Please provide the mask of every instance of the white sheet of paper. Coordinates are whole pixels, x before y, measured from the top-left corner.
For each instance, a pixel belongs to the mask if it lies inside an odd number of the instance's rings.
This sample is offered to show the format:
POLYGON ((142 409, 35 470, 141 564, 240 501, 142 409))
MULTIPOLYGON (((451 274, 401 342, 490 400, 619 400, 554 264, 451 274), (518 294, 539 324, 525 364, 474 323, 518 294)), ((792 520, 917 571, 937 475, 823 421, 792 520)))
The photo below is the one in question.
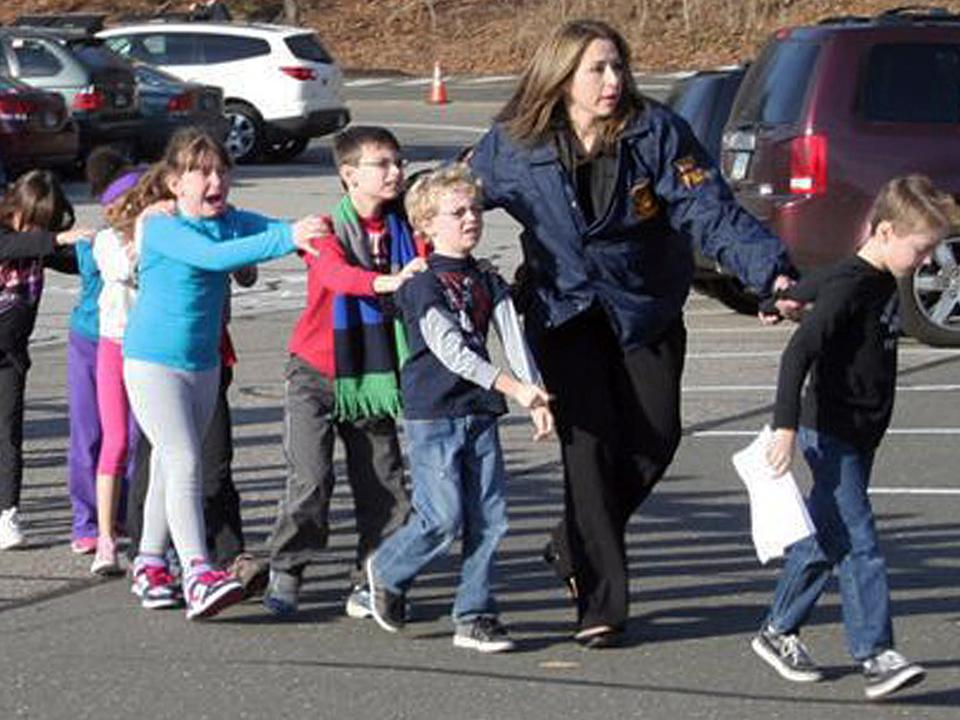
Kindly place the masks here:
POLYGON ((776 478, 766 459, 766 449, 772 437, 770 426, 765 426, 756 439, 747 447, 733 455, 732 461, 749 494, 752 536, 759 561, 765 565, 770 559, 783 556, 785 549, 794 543, 813 534, 815 529, 792 473, 788 472, 776 478))

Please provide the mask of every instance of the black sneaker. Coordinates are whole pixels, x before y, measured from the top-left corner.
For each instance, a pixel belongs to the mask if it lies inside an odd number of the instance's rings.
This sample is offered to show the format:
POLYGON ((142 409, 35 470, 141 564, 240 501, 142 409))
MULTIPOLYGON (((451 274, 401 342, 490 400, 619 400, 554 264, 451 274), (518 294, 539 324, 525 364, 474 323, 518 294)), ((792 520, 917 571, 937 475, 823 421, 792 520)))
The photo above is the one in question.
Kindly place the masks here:
POLYGON ((768 663, 785 679, 795 682, 816 682, 823 679, 823 673, 816 665, 797 634, 784 634, 778 633, 769 628, 764 628, 752 639, 751 646, 755 653, 768 663))
POLYGON ((374 619, 380 627, 389 632, 395 633, 403 628, 405 621, 405 599, 403 594, 395 593, 384 587, 375 576, 373 569, 374 556, 370 554, 365 562, 370 598, 370 610, 374 619))
POLYGON ((910 662, 899 653, 893 650, 886 650, 863 662, 863 674, 866 682, 865 695, 872 700, 881 699, 896 691, 919 683, 925 676, 925 671, 923 667, 915 663, 910 662))
POLYGON ((457 624, 452 644, 457 647, 472 649, 485 653, 494 653, 512 650, 516 646, 510 638, 506 629, 495 616, 480 616, 467 623, 457 624))

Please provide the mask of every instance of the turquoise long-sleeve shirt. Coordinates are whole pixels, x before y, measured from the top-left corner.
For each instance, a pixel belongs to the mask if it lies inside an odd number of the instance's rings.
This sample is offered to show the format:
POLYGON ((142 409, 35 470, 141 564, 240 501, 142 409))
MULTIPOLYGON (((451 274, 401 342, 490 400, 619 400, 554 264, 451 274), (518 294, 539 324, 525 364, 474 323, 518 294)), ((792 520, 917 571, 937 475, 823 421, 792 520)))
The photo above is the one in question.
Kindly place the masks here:
POLYGON ((89 240, 81 240, 74 244, 79 272, 81 279, 81 286, 78 299, 71 313, 70 324, 71 330, 94 342, 99 339, 99 321, 98 298, 103 285, 99 270, 94 260, 89 240))
POLYGON ((282 256, 295 250, 291 223, 247 212, 231 210, 216 219, 200 219, 183 216, 154 216, 145 221, 139 253, 139 295, 128 319, 124 342, 124 357, 191 371, 208 370, 218 365, 222 317, 229 272, 244 266, 282 256))

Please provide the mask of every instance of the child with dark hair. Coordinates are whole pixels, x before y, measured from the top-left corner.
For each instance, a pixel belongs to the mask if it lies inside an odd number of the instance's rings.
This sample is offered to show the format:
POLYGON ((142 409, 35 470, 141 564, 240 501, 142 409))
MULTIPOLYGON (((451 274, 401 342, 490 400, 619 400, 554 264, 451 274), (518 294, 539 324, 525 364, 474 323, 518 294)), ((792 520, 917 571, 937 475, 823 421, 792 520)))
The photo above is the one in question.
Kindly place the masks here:
POLYGON ((30 365, 28 342, 35 323, 43 285, 43 271, 45 266, 69 273, 77 273, 77 261, 72 246, 87 230, 69 231, 74 222, 73 209, 54 176, 45 171, 31 171, 20 177, 10 188, 0 202, 0 551, 21 546, 25 541, 19 518, 19 506, 23 475, 22 448, 26 375, 30 365))
POLYGON ((284 445, 288 468, 287 484, 269 541, 271 575, 264 604, 274 614, 285 615, 296 611, 304 567, 321 560, 329 534, 328 511, 335 480, 333 459, 335 438, 339 435, 346 447, 347 477, 353 494, 358 541, 345 613, 354 618, 370 617, 370 600, 362 569, 364 560, 387 534, 404 521, 409 505, 403 482, 403 466, 395 420, 400 411, 399 370, 406 347, 385 299, 425 264, 418 256, 412 233, 396 202, 404 183, 399 144, 388 129, 356 125, 338 134, 334 141, 335 160, 345 194, 333 213, 333 232, 316 241, 317 257, 304 256, 308 267, 307 304, 294 329, 289 345, 290 357, 286 367, 284 445))

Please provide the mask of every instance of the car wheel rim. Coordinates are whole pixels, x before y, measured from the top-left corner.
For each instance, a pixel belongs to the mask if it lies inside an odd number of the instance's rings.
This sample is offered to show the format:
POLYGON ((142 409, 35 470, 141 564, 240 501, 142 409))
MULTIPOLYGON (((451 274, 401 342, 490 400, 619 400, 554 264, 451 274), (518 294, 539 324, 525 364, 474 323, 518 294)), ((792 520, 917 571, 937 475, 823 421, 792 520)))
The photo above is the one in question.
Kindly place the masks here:
POLYGON ((255 144, 257 131, 254 122, 248 117, 242 114, 228 114, 227 116, 230 121, 230 130, 225 142, 226 148, 233 159, 245 157, 252 151, 255 144))
POLYGON ((913 283, 913 294, 915 305, 926 321, 936 326, 952 332, 960 332, 960 236, 945 239, 938 245, 927 263, 923 264, 914 272, 913 283))

